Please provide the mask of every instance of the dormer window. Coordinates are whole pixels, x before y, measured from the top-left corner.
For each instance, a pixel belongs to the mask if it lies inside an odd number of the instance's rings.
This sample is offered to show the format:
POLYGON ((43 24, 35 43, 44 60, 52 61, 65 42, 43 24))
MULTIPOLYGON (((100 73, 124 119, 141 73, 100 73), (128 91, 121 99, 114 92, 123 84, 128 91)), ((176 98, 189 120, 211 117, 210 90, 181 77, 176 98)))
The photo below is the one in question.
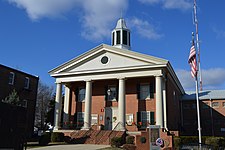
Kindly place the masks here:
POLYGON ((27 89, 29 89, 30 80, 29 77, 26 77, 25 80, 24 88, 27 89))
POLYGON ((10 72, 9 76, 9 80, 8 84, 13 85, 14 85, 15 73, 14 72, 10 72))

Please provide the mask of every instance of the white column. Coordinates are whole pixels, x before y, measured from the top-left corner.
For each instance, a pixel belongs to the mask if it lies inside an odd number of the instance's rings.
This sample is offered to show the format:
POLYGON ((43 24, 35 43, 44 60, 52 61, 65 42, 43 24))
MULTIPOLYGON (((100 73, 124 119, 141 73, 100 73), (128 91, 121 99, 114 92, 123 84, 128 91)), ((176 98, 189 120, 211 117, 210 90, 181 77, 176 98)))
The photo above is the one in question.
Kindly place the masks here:
POLYGON ((163 116, 164 122, 164 126, 165 130, 169 130, 167 128, 167 108, 166 93, 166 79, 164 79, 162 84, 164 85, 162 85, 163 91, 163 106, 164 118, 163 116))
POLYGON ((118 122, 122 123, 121 124, 120 128, 118 129, 121 130, 125 130, 125 125, 126 119, 125 121, 126 117, 125 115, 126 109, 126 104, 125 93, 126 95, 125 90, 125 79, 123 78, 121 79, 119 79, 119 91, 118 95, 119 93, 118 100, 118 122))
POLYGON ((163 101, 162 86, 162 76, 157 76, 155 77, 156 79, 156 125, 160 125, 162 129, 164 127, 163 124, 163 101))
POLYGON ((90 129, 91 125, 91 115, 92 99, 92 81, 86 81, 86 86, 85 101, 85 105, 84 120, 84 125, 82 129, 85 130, 86 130, 90 129))
POLYGON ((65 90, 64 101, 64 108, 63 119, 63 123, 68 122, 69 122, 69 114, 70 116, 69 112, 69 109, 70 105, 69 107, 70 101, 70 88, 67 86, 65 86, 65 90))
POLYGON ((62 84, 60 83, 56 83, 56 94, 55 103, 55 107, 54 122, 54 130, 58 130, 60 127, 61 116, 62 102, 62 84))

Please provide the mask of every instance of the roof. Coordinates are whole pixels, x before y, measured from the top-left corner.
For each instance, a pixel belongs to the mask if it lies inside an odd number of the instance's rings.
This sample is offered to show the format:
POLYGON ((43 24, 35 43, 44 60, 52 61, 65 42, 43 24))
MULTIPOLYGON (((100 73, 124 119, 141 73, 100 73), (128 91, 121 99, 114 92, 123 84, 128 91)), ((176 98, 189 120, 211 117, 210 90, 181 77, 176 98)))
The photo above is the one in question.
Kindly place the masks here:
POLYGON ((126 25, 126 23, 124 19, 122 18, 120 18, 117 22, 116 29, 122 29, 120 28, 124 29, 128 29, 126 25))
POLYGON ((72 59, 53 69, 49 71, 49 74, 52 74, 56 72, 69 65, 71 65, 79 61, 88 57, 91 57, 91 54, 96 53, 100 53, 98 52, 103 50, 102 49, 110 51, 114 51, 112 52, 117 53, 127 56, 131 56, 147 61, 147 62, 150 61, 156 64, 160 64, 167 65, 169 61, 164 59, 148 55, 144 54, 129 50, 125 49, 117 48, 109 45, 103 44, 100 45, 84 53, 79 56, 72 59))
POLYGON ((25 74, 29 76, 31 76, 35 78, 39 78, 39 76, 34 75, 24 72, 20 70, 9 67, 2 64, 0 64, 0 67, 3 67, 14 71, 19 72, 23 74, 25 74))
POLYGON ((167 68, 175 83, 178 87, 181 92, 185 93, 183 88, 172 67, 169 61, 168 60, 152 56, 140 53, 126 49, 117 48, 109 45, 103 44, 100 45, 68 61, 49 71, 50 75, 56 78, 58 77, 75 76, 73 75, 79 76, 83 76, 90 73, 94 75, 101 74, 106 72, 122 70, 124 73, 125 69, 126 71, 131 70, 138 70, 151 69, 167 68), (129 66, 122 65, 121 63, 117 63, 117 66, 106 67, 102 67, 102 64, 99 68, 97 63, 99 62, 98 56, 102 56, 106 54, 107 53, 114 54, 117 56, 122 56, 117 58, 121 59, 130 61, 129 60, 129 59, 133 61, 135 63, 133 63, 129 66), (90 65, 85 66, 84 64, 89 64, 87 63, 91 62, 90 65), (94 61, 92 63, 92 60, 96 60, 96 64, 94 61), (142 62, 141 64, 135 62, 142 62), (80 67, 81 69, 80 70, 78 66, 82 66, 80 67))
MULTIPOLYGON (((207 90, 203 91, 200 91, 199 94, 199 100, 203 100, 218 99, 225 99, 225 90, 207 90)), ((194 100, 196 99, 196 95, 195 91, 188 91, 190 92, 186 92, 184 96, 183 95, 182 100, 194 100)))

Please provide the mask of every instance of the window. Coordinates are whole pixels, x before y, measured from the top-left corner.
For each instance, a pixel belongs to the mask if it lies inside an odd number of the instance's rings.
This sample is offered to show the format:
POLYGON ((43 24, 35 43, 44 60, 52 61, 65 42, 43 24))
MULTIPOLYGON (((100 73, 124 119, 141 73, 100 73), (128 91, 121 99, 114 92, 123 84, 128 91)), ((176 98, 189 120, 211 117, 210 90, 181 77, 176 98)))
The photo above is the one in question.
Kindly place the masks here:
POLYGON ((154 87, 154 83, 149 83, 151 84, 143 84, 137 85, 137 99, 142 100, 151 99, 149 98, 154 98, 154 94, 155 90, 154 87))
POLYGON ((9 80, 8 84, 9 84, 13 85, 14 83, 15 74, 12 72, 10 72, 9 76, 9 80))
POLYGON ((133 114, 126 114, 126 121, 127 125, 132 125, 133 121, 133 114))
POLYGON ((225 108, 225 102, 223 102, 222 106, 223 104, 223 108, 225 108))
POLYGON ((21 106, 26 108, 27 106, 27 100, 23 100, 22 102, 21 100, 21 106))
POLYGON ((127 31, 123 30, 123 44, 127 45, 127 31))
POLYGON ((130 32, 128 32, 128 41, 130 47, 130 32))
POLYGON ((154 125, 155 123, 154 116, 154 112, 146 111, 141 111, 140 113, 139 111, 141 126, 141 128, 146 128, 149 124, 154 125))
POLYGON ((24 87, 25 89, 29 89, 30 80, 29 77, 26 77, 25 79, 25 83, 24 87))
POLYGON ((117 90, 116 86, 108 86, 107 95, 108 95, 108 99, 106 100, 116 100, 117 98, 117 90))
POLYGON ((218 108, 219 106, 219 102, 212 102, 212 107, 214 108, 218 108))
POLYGON ((78 96, 78 101, 80 102, 85 101, 85 88, 84 87, 80 87, 79 89, 78 96))
POLYGON ((150 98, 150 89, 149 84, 144 84, 140 86, 140 100, 146 100, 144 99, 150 98))
POLYGON ((116 37, 117 41, 116 39, 116 44, 120 44, 120 31, 116 31, 116 33, 117 39, 116 37))
POLYGON ((95 125, 98 124, 98 114, 91 114, 91 125, 95 125))
POLYGON ((84 123, 84 112, 77 112, 77 127, 82 127, 84 123))

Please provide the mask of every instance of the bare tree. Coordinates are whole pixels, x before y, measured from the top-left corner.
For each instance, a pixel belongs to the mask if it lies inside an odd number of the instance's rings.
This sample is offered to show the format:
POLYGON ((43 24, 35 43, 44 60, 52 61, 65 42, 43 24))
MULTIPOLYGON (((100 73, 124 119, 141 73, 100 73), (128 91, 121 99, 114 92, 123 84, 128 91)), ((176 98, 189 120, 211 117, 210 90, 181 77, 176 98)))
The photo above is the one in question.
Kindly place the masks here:
POLYGON ((49 110, 49 104, 51 101, 55 101, 53 99, 53 88, 54 90, 53 86, 51 86, 47 85, 42 82, 39 82, 38 89, 36 105, 35 120, 35 126, 36 126, 42 129, 44 128, 44 124, 46 120, 46 116, 49 110))

